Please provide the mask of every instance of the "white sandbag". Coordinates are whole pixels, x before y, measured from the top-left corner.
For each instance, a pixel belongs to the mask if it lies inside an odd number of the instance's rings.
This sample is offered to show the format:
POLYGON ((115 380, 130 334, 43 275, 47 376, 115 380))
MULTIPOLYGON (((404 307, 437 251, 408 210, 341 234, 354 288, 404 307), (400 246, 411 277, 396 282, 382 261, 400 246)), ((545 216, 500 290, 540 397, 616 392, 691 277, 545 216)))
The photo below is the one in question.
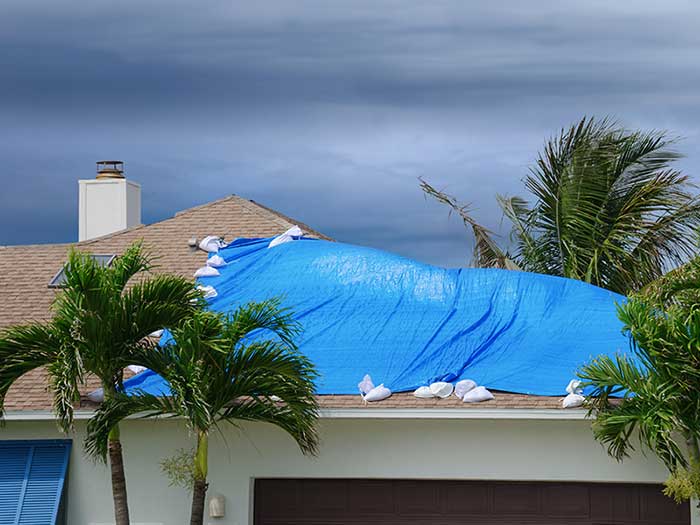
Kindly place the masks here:
POLYGON ((217 254, 208 258, 206 264, 214 268, 218 268, 226 266, 227 264, 224 258, 217 254))
POLYGON ((422 386, 420 387, 414 391, 414 396, 418 398, 422 398, 424 399, 431 398, 435 397, 431 391, 430 387, 426 386, 422 386))
POLYGON ((148 337, 159 338, 163 335, 164 331, 163 329, 158 329, 160 330, 155 330, 155 331, 150 333, 148 337))
POLYGON ((494 399, 493 394, 483 386, 478 386, 466 393, 463 398, 463 402, 468 403, 481 402, 490 400, 494 399))
POLYGON ((195 278, 206 277, 212 277, 219 276, 220 272, 216 268, 211 266, 206 265, 201 267, 195 271, 194 276, 195 278))
POLYGON ((213 286, 206 286, 200 285, 196 287, 198 288, 197 289, 204 293, 204 298, 207 299, 213 298, 218 296, 218 292, 216 290, 213 286))
POLYGON ((268 248, 272 248, 278 245, 295 240, 295 238, 303 237, 304 233, 298 226, 293 226, 284 233, 276 237, 269 243, 268 248))
POLYGON ((383 385, 385 384, 381 384, 374 388, 367 393, 363 398, 365 402, 374 402, 383 400, 391 396, 392 392, 388 388, 383 385))
POLYGON ((566 388, 566 392, 569 394, 583 394, 583 388, 579 385, 581 385, 581 381, 576 379, 572 379, 566 388))
POLYGON ((205 237, 199 244, 200 249, 209 253, 218 253, 219 249, 224 247, 227 245, 223 241, 223 239, 217 236, 210 235, 205 237))
POLYGON ((464 379, 457 382, 454 389, 454 393, 458 398, 463 399, 464 395, 468 392, 472 390, 477 387, 477 383, 475 381, 468 379, 464 379))
POLYGON ((445 382, 436 382, 431 384, 429 388, 432 394, 436 397, 443 398, 443 399, 448 397, 453 393, 454 387, 451 383, 445 382))
POLYGON ((582 395, 574 393, 571 393, 565 397, 562 401, 562 407, 566 409, 569 408, 575 408, 579 407, 583 405, 585 401, 585 397, 582 395))
POLYGON ((359 390, 361 395, 365 395, 375 388, 375 386, 369 374, 366 374, 358 385, 359 390))
POLYGON ((90 393, 86 397, 91 401, 96 403, 100 403, 104 401, 104 389, 100 388, 90 393))
POLYGON ((138 374, 146 370, 147 370, 147 368, 143 366, 137 365, 128 365, 127 368, 135 374, 138 374))

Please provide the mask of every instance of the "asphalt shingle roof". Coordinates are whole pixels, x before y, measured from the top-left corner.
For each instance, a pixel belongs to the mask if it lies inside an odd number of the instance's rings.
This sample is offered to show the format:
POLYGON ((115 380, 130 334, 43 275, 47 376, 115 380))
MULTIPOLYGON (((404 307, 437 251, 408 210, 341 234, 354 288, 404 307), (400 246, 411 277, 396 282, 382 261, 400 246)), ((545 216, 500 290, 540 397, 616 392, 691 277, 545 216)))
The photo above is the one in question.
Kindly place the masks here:
MULTIPOLYGON (((95 239, 77 243, 6 246, 0 246, 0 329, 11 325, 50 319, 50 307, 57 290, 48 287, 49 282, 65 263, 68 251, 73 247, 95 254, 119 254, 135 241, 143 241, 144 245, 157 259, 156 271, 172 273, 191 278, 194 270, 204 264, 207 254, 200 250, 192 250, 188 245, 188 240, 193 237, 201 239, 207 235, 219 235, 230 241, 240 237, 266 237, 278 235, 297 224, 310 236, 325 239, 329 238, 303 224, 253 201, 232 195, 225 198, 180 212, 171 218, 149 225, 143 225, 95 239)), ((36 370, 26 375, 15 384, 7 395, 5 406, 8 411, 46 411, 52 407, 45 370, 36 370)), ((469 407, 457 399, 437 400, 417 399, 409 393, 395 395, 382 402, 365 405, 358 396, 344 395, 319 396, 322 408, 382 408, 469 407)), ((496 399, 476 406, 495 408, 559 408, 558 398, 498 393, 496 399)), ((99 382, 92 377, 83 388, 84 395, 99 387, 99 382)))

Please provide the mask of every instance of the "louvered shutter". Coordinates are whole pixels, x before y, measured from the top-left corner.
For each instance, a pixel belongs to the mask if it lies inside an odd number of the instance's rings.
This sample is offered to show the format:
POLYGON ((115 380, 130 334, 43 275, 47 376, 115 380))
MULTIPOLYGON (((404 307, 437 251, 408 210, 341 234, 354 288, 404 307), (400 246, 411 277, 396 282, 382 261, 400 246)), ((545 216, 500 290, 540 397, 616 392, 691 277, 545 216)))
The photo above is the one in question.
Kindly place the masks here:
POLYGON ((48 440, 46 441, 0 441, 0 525, 55 525, 64 485, 70 450, 70 441, 62 440, 48 440))

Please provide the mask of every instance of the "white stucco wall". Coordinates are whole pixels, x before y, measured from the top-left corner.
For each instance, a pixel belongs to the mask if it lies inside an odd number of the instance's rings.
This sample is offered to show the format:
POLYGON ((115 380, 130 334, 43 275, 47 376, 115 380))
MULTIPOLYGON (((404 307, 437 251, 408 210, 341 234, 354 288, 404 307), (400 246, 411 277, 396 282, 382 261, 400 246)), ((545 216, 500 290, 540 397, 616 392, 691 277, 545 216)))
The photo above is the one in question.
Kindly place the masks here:
MULTIPOLYGON (((210 494, 219 493, 226 497, 226 519, 207 520, 214 525, 251 525, 251 481, 257 477, 322 477, 601 481, 606 482, 661 482, 667 477, 664 469, 656 460, 638 455, 620 464, 611 460, 591 436, 589 423, 585 421, 475 420, 381 420, 323 419, 321 425, 322 445, 319 458, 306 458, 300 454, 291 440, 279 430, 265 425, 244 425, 241 431, 230 429, 223 438, 214 437, 210 446, 210 494)), ((122 438, 126 456, 127 483, 133 524, 186 524, 189 514, 189 496, 183 489, 168 487, 168 480, 160 473, 159 462, 177 449, 191 446, 184 425, 175 421, 128 421, 122 428, 122 438)), ((82 455, 83 422, 78 422, 69 474, 68 523, 73 525, 113 523, 108 471, 104 466, 94 464, 82 455)), ((35 439, 61 437, 52 422, 9 421, 0 431, 0 439, 35 439)), ((692 522, 700 525, 696 510, 692 522)))

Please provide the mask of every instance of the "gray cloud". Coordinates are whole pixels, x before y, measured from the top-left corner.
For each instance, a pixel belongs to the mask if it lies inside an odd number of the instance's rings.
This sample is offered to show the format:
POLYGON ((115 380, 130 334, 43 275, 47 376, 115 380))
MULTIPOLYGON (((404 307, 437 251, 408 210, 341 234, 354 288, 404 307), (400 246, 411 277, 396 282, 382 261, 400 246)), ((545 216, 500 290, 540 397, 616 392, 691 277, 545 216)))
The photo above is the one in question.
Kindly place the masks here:
POLYGON ((522 193, 521 180, 545 138, 584 114, 613 115, 630 127, 665 128, 686 138, 679 147, 688 155, 681 165, 692 175, 699 165, 700 37, 696 30, 700 8, 691 2, 493 2, 469 5, 456 0, 417 4, 395 1, 234 3, 230 2, 38 1, 5 0, 0 19, 0 182, 9 190, 0 193, 0 244, 73 240, 76 235, 77 179, 92 176, 92 161, 105 156, 125 159, 129 176, 143 183, 145 220, 157 220, 189 206, 233 192, 259 200, 340 239, 381 247, 434 263, 456 265, 465 263, 470 247, 461 225, 447 219, 446 210, 422 197, 415 179, 421 175, 472 203, 477 216, 495 230, 502 220, 494 202, 494 193, 522 193))

